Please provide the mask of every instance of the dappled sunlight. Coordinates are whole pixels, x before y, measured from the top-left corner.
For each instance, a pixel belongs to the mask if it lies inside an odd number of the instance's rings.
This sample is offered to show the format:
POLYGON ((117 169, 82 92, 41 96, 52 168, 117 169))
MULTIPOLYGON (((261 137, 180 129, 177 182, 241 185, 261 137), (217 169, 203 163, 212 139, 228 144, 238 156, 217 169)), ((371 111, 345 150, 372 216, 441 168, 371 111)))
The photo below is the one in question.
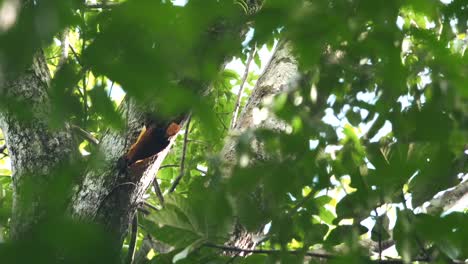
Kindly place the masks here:
POLYGON ((0 34, 9 30, 16 22, 18 14, 20 10, 20 1, 18 0, 5 0, 0 3, 0 34))

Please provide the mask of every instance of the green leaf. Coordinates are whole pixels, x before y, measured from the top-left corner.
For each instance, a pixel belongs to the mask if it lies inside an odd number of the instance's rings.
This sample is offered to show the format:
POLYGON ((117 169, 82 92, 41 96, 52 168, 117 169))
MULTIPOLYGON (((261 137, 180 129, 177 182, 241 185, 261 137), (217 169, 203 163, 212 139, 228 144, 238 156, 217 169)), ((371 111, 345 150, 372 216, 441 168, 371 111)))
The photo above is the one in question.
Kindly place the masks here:
POLYGON ((257 68, 261 68, 261 60, 258 52, 256 52, 254 56, 254 60, 255 64, 259 67, 257 68))
POLYGON ((414 226, 410 224, 410 218, 414 216, 411 211, 401 211, 397 210, 397 221, 393 233, 396 244, 396 248, 399 254, 403 259, 405 261, 409 261, 418 254, 420 249, 417 240, 417 236, 414 231, 414 226))
POLYGON ((244 264, 261 264, 266 263, 267 256, 263 255, 255 254, 248 256, 245 258, 243 258, 241 263, 244 264))
POLYGON ((357 226, 345 225, 340 225, 331 231, 326 240, 327 244, 332 245, 337 245, 343 242, 347 241, 352 240, 353 237, 357 237, 362 234, 367 232, 367 228, 361 225, 357 226))
POLYGON ((378 216, 376 220, 375 224, 371 232, 371 238, 372 240, 377 242, 381 241, 385 241, 389 239, 390 238, 389 229, 389 225, 390 221, 386 213, 385 215, 378 216))
POLYGON ((198 240, 197 240, 188 246, 183 250, 175 255, 174 256, 172 260, 174 264, 175 263, 176 263, 180 260, 186 259, 189 254, 198 249, 202 244, 206 242, 206 240, 204 239, 200 239, 198 240))

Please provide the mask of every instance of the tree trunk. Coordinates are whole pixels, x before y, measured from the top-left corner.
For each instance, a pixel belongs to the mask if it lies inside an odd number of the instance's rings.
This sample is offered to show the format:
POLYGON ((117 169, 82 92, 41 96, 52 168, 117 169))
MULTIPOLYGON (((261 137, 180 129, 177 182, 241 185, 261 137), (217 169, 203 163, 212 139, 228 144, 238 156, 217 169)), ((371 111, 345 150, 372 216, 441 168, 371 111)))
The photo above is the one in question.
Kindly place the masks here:
MULTIPOLYGON (((129 223, 145 192, 174 141, 174 135, 170 140, 170 144, 155 157, 147 160, 143 166, 137 166, 122 172, 117 166, 118 161, 136 139, 142 127, 145 109, 140 109, 133 101, 127 102, 123 108, 124 114, 127 118, 127 129, 122 132, 108 132, 102 138, 98 154, 92 157, 96 160, 84 170, 73 172, 81 175, 75 179, 60 177, 58 169, 61 165, 66 166, 78 162, 80 157, 69 125, 64 123, 62 127, 51 129, 48 117, 52 111, 47 91, 50 78, 43 54, 39 53, 34 59, 32 66, 19 75, 6 75, 5 82, 0 85, 0 96, 8 98, 10 103, 0 114, 0 126, 5 136, 12 163, 13 173, 13 190, 14 196, 11 229, 12 238, 19 240, 26 238, 36 224, 46 220, 51 215, 63 215, 67 210, 74 219, 102 224, 113 237, 113 249, 119 251, 129 223), (57 199, 55 193, 59 189, 65 198, 72 192, 72 199, 57 199), (26 108, 25 115, 17 115, 19 106, 26 108), (78 183, 73 181, 80 179, 78 183)), ((212 34, 246 34, 245 25, 232 24, 226 23, 222 28, 227 32, 208 32, 206 37, 216 39, 212 34)), ((249 1, 247 13, 252 13, 260 8, 262 1, 249 1)), ((164 123, 171 120, 159 120, 164 123)))
POLYGON ((144 112, 131 99, 124 107, 124 115, 128 117, 127 124, 127 129, 125 133, 111 132, 105 134, 101 141, 99 152, 105 153, 104 160, 101 160, 98 168, 93 168, 87 172, 79 190, 73 198, 70 205, 73 217, 80 220, 92 219, 96 222, 104 225, 112 237, 111 241, 116 244, 111 247, 117 251, 119 251, 121 246, 129 224, 137 208, 142 201, 143 195, 151 184, 161 164, 168 153, 173 143, 176 136, 171 137, 169 145, 157 155, 146 160, 139 165, 133 166, 128 168, 124 171, 120 171, 118 163, 123 154, 127 152, 131 144, 135 142, 141 130, 144 123, 144 112))
MULTIPOLYGON (((262 120, 255 119, 254 115, 254 111, 261 108, 265 100, 272 99, 272 97, 294 87, 295 83, 299 80, 300 76, 297 62, 291 52, 291 44, 282 40, 278 45, 269 62, 264 71, 259 78, 250 97, 245 106, 235 126, 230 133, 232 135, 237 135, 250 129, 263 128, 279 131, 286 131, 287 125, 273 116, 272 117, 270 112, 268 117, 262 120)), ((228 167, 236 162, 236 140, 232 137, 228 139, 222 151, 223 160, 227 163, 228 167)), ((257 156, 252 160, 264 160, 268 153, 263 153, 260 148, 257 148, 257 156)), ((226 173, 231 174, 228 170, 226 173)))
POLYGON ((11 239, 16 240, 27 238, 35 225, 41 222, 52 213, 62 210, 66 207, 65 201, 55 201, 50 194, 64 178, 54 172, 58 166, 63 165, 71 161, 77 152, 68 124, 54 130, 50 128, 47 117, 50 112, 50 103, 47 93, 47 89, 50 78, 43 54, 39 53, 35 56, 32 66, 20 74, 10 73, 7 77, 0 90, 0 96, 8 98, 8 104, 3 112, 0 112, 0 126, 4 133, 12 164, 13 190, 13 209, 11 223, 11 239))
MULTIPOLYGON (((35 226, 45 220, 51 215, 65 211, 67 206, 74 218, 103 224, 113 236, 113 250, 119 251, 129 223, 145 192, 174 141, 174 136, 170 140, 170 144, 155 157, 147 161, 145 166, 131 168, 124 172, 120 171, 117 165, 119 159, 136 139, 141 129, 144 118, 144 111, 131 101, 123 107, 124 116, 127 116, 127 129, 123 132, 109 132, 103 136, 100 146, 101 159, 98 167, 88 167, 84 174, 83 181, 78 184, 71 201, 50 199, 58 196, 56 190, 66 192, 62 188, 63 177, 54 169, 78 161, 78 152, 73 140, 71 130, 67 124, 55 129, 51 128, 47 117, 51 112, 47 89, 50 78, 42 52, 34 58, 32 66, 19 75, 8 75, 0 88, 0 96, 9 98, 11 103, 0 112, 0 126, 5 136, 13 170, 13 189, 14 195, 11 225, 11 238, 15 240, 27 239, 35 226), (26 107, 31 111, 18 111, 18 106, 26 107)), ((291 52, 291 46, 286 42, 280 42, 272 58, 258 82, 232 133, 234 135, 250 129, 265 128, 282 131, 287 130, 287 125, 272 116, 257 122, 253 115, 254 109, 260 108, 265 99, 288 90, 300 79, 298 64, 291 52)), ((256 244, 251 234, 240 228, 231 238, 229 245, 241 248, 254 248, 256 244)), ((227 141, 222 154, 229 169, 236 161, 236 141, 234 137, 227 141)), ((251 159, 256 163, 268 159, 268 153, 263 152, 260 144, 255 144, 256 156, 251 159)), ((465 188, 459 193, 466 194, 465 188)), ((228 168, 226 175, 231 174, 228 168)))
MULTIPOLYGON (((237 135, 248 130, 263 128, 278 131, 286 131, 287 127, 286 123, 276 118, 270 112, 268 117, 260 120, 254 115, 254 111, 261 108, 266 100, 271 100, 274 96, 287 91, 295 87, 300 78, 300 74, 297 61, 292 53, 291 44, 285 41, 280 41, 277 47, 264 71, 259 78, 249 99, 246 104, 239 119, 230 135, 237 135)), ((257 244, 255 238, 262 234, 258 233, 253 233, 247 232, 241 225, 236 224, 235 230, 226 245, 231 247, 235 247, 245 249, 254 249, 257 244)), ((234 137, 230 137, 227 141, 222 151, 222 155, 225 166, 224 171, 225 177, 231 176, 231 170, 236 161, 237 142, 234 137)), ((269 154, 264 151, 260 143, 253 139, 252 145, 254 152, 254 156, 249 158, 249 162, 256 163, 264 161, 269 158, 269 154)))

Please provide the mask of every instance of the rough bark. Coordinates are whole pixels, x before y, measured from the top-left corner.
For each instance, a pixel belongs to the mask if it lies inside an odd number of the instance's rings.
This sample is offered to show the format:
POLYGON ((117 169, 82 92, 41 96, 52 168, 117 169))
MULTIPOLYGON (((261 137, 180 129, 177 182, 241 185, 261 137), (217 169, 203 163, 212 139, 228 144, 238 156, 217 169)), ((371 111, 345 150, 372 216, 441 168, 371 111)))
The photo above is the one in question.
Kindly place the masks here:
MULTIPOLYGON (((284 41, 279 43, 271 59, 267 65, 264 71, 259 78, 250 97, 245 106, 235 126, 230 132, 231 136, 227 141, 222 151, 222 156, 228 168, 236 162, 236 136, 248 130, 252 130, 258 128, 265 128, 278 131, 286 131, 287 125, 270 114, 266 119, 258 121, 254 121, 254 110, 262 108, 263 103, 267 100, 278 94, 285 92, 294 87, 300 76, 298 69, 298 64, 291 52, 291 47, 290 43, 284 41)), ((253 157, 252 160, 264 160, 268 154, 262 152, 258 145, 254 142, 257 157, 253 157)), ((229 175, 229 171, 224 172, 229 175)))
MULTIPOLYGON (((226 177, 230 176, 232 167, 236 162, 236 135, 252 129, 264 128, 279 131, 286 131, 288 125, 270 114, 265 120, 254 120, 254 111, 261 108, 266 100, 270 99, 274 96, 294 88, 300 77, 297 60, 293 56, 290 43, 282 40, 278 45, 264 71, 259 78, 249 99, 246 104, 238 121, 230 133, 232 136, 227 141, 222 151, 222 158, 225 164, 225 168, 224 173, 226 177)), ((257 244, 257 239, 254 239, 260 235, 247 232, 242 226, 236 225, 235 231, 225 245, 245 249, 254 249, 257 244)), ((268 159, 269 154, 262 150, 261 144, 257 141, 253 140, 252 145, 255 156, 250 158, 249 162, 260 162, 268 159)), ((242 256, 243 253, 236 253, 242 256)))
POLYGON ((436 197, 429 202, 429 205, 426 210, 428 214, 436 214, 448 211, 453 207, 459 203, 461 203, 466 209, 468 206, 468 180, 465 181, 452 188, 441 195, 436 197))
MULTIPOLYGON (((123 114, 127 119, 127 127, 125 132, 121 133, 111 131, 104 135, 100 144, 99 151, 103 158, 99 167, 88 170, 83 180, 75 194, 70 205, 70 211, 74 218, 92 221, 104 225, 112 237, 114 243, 111 247, 116 251, 120 250, 129 223, 142 199, 143 195, 149 187, 174 141, 175 137, 170 138, 170 144, 154 158, 146 161, 144 166, 131 169, 124 173, 120 172, 117 165, 119 159, 135 141, 141 129, 148 111, 132 100, 123 107, 123 114)), ((206 38, 215 41, 222 38, 226 35, 238 34, 242 37, 247 31, 245 25, 234 24, 230 21, 220 20, 222 31, 211 31, 207 32, 206 38)), ((203 95, 210 91, 210 83, 197 84, 195 88, 203 95)), ((230 58, 226 54, 219 57, 217 63, 221 70, 230 58)), ((158 120, 158 123, 170 123, 171 117, 163 120, 158 120)), ((181 76, 179 81, 191 84, 190 80, 183 79, 186 76, 181 76)), ((157 106, 152 106, 151 112, 157 112, 157 106)), ((180 115, 189 116, 188 113, 180 115)))
MULTIPOLYGON (((42 53, 38 53, 35 57, 32 66, 20 73, 10 73, 1 87, 0 96, 6 98, 12 103, 7 105, 0 114, 0 126, 4 133, 12 164, 13 190, 14 195, 13 202, 13 209, 11 223, 11 238, 15 240, 27 237, 34 225, 42 221, 51 211, 59 208, 50 208, 49 197, 47 193, 54 184, 60 181, 60 175, 52 173, 60 164, 71 161, 73 154, 77 153, 76 148, 73 143, 71 132, 68 125, 55 129, 50 128, 47 117, 50 112, 49 99, 47 95, 47 89, 50 76, 42 53), (18 108, 27 114, 22 115, 18 114, 18 108)), ((64 206, 64 204, 56 204, 55 206, 64 206)))
MULTIPOLYGON (((18 76, 6 76, 6 81, 0 85, 0 97, 22 98, 20 102, 30 109, 31 115, 26 118, 16 115, 6 107, 0 114, 0 126, 4 133, 12 162, 14 197, 11 227, 12 239, 21 239, 27 236, 33 226, 45 218, 49 210, 47 192, 59 179, 52 171, 62 163, 74 160, 74 155, 77 151, 72 139, 70 128, 66 125, 57 129, 51 129, 47 121, 49 111, 49 100, 47 96, 47 88, 50 77, 42 53, 35 58, 31 67, 18 76)), ((103 158, 99 167, 89 167, 84 173, 84 180, 77 188, 69 207, 73 216, 77 219, 102 223, 114 236, 114 249, 119 250, 129 223, 145 192, 174 141, 173 137, 169 146, 156 157, 147 161, 146 166, 123 173, 118 170, 117 162, 135 140, 142 126, 144 111, 132 102, 122 110, 127 118, 127 129, 123 132, 109 132, 101 139, 100 150, 103 158)), ((279 93, 287 91, 299 78, 298 65, 292 54, 288 43, 282 41, 258 82, 232 133, 234 137, 227 142, 222 154, 227 164, 235 163, 236 142, 235 135, 249 129, 262 128, 284 131, 287 126, 272 116, 257 123, 253 120, 253 110, 260 107, 265 99, 279 93)), ((233 237, 231 245, 242 248, 254 248, 256 244, 252 239, 252 235, 240 229, 233 237)), ((262 152, 261 146, 255 146, 259 152, 255 160, 260 161, 268 158, 267 153, 262 152)), ((465 188, 461 194, 466 195, 466 183, 465 188)))
MULTIPOLYGON (((66 124, 61 128, 53 130, 48 126, 47 118, 50 108, 47 88, 50 77, 42 53, 35 58, 32 66, 20 75, 5 76, 6 81, 0 85, 0 96, 21 99, 17 102, 28 106, 33 116, 27 119, 14 115, 15 111, 8 111, 8 107, 0 109, 0 125, 4 133, 12 161, 14 189, 14 199, 12 225, 12 238, 20 239, 27 235, 34 224, 47 216, 49 208, 47 204, 48 192, 55 182, 59 182, 53 172, 58 165, 75 159, 73 154, 77 153, 76 145, 73 143, 71 129, 66 124)), ((163 160, 174 141, 173 136, 168 147, 152 159, 146 161, 145 166, 133 168, 123 173, 117 169, 117 162, 135 140, 142 126, 144 109, 140 109, 133 102, 123 108, 128 119, 126 131, 120 133, 111 131, 104 135, 99 147, 101 153, 95 158, 101 158, 99 166, 90 166, 82 172, 83 179, 73 190, 74 195, 67 206, 72 217, 79 220, 103 224, 114 237, 114 249, 119 250, 130 220, 163 160)), ((224 25, 225 32, 208 33, 208 38, 218 39, 213 34, 244 34, 246 30, 245 25, 228 25, 224 25)), ((253 13, 261 7, 261 1, 250 1, 245 3, 249 14, 253 13)), ((56 212, 65 212, 67 205, 62 202, 56 212)))
POLYGON ((125 106, 124 113, 128 118, 126 131, 121 133, 110 131, 102 138, 99 151, 106 154, 99 167, 88 171, 83 180, 70 205, 73 217, 85 221, 90 219, 105 226, 115 244, 110 247, 117 251, 119 251, 129 224, 137 208, 142 201, 143 196, 153 180, 162 162, 168 153, 173 143, 176 136, 171 137, 169 145, 157 155, 148 159, 136 166, 129 167, 126 171, 120 171, 118 165, 118 161, 123 154, 127 152, 133 142, 135 142, 141 130, 144 123, 144 111, 132 101, 125 106))

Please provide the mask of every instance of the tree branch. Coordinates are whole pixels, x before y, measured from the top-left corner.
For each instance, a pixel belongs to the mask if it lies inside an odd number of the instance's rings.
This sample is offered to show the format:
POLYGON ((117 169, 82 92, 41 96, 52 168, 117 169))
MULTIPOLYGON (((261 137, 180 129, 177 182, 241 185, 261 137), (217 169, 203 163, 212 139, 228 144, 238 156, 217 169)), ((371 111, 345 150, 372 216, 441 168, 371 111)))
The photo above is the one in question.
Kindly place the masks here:
POLYGON ((183 149, 180 167, 180 171, 179 175, 175 180, 169 191, 170 193, 174 192, 175 189, 180 182, 185 172, 185 165, 186 153, 188 142, 188 137, 191 119, 191 116, 189 116, 187 122, 186 128, 184 136, 184 140, 183 149))
MULTIPOLYGON (((327 259, 331 259, 339 257, 338 255, 334 255, 327 253, 307 251, 305 252, 301 250, 282 250, 260 249, 243 249, 241 248, 214 244, 210 243, 207 243, 202 246, 206 247, 218 249, 225 251, 236 252, 240 252, 252 254, 274 254, 285 253, 295 255, 303 255, 316 258, 327 259)), ((389 259, 385 260, 369 260, 372 262, 376 263, 397 264, 401 264, 406 263, 401 259, 389 259)), ((414 261, 425 262, 429 262, 432 260, 425 258, 418 258, 411 260, 414 261)))
MULTIPOLYGON (((154 177, 153 182, 152 182, 154 190, 159 201, 162 207, 163 206, 165 202, 164 197, 158 182, 157 181, 157 177, 154 177)), ((166 168, 177 167, 181 166, 180 165, 174 164, 168 164, 170 165, 166 165, 160 166, 159 170, 166 168)))
POLYGON ((71 125, 71 128, 80 136, 88 141, 94 145, 98 145, 99 144, 99 140, 98 140, 92 135, 88 132, 78 126, 74 125, 71 125))
POLYGON ((202 246, 219 249, 225 251, 235 252, 239 252, 255 254, 276 254, 280 253, 297 254, 304 254, 307 256, 320 258, 329 259, 336 257, 336 256, 326 253, 306 252, 298 250, 290 250, 286 251, 278 250, 256 249, 243 249, 241 248, 228 246, 212 244, 213 243, 207 243, 202 246))
POLYGON ((159 211, 160 209, 153 205, 145 201, 143 204, 148 207, 156 211, 159 211))
POLYGON ((468 180, 465 180, 453 188, 447 191, 440 196, 431 200, 429 205, 426 210, 428 214, 436 214, 441 212, 446 211, 454 206, 459 202, 465 199, 468 200, 468 180))
POLYGON ((132 222, 131 237, 131 238, 128 251, 127 258, 125 262, 127 264, 132 264, 135 256, 136 248, 136 243, 138 231, 138 214, 136 211, 132 222))
POLYGON ((78 55, 74 49, 72 45, 69 44, 69 47, 72 52, 74 57, 79 65, 82 67, 83 67, 83 63, 82 65, 81 60, 78 55))
POLYGON ((6 148, 7 150, 6 144, 1 146, 0 147, 0 154, 2 154, 2 158, 1 156, 0 159, 2 159, 8 156, 9 155, 5 153, 6 148))
MULTIPOLYGON (((55 169, 67 162, 74 160, 77 150, 73 140, 70 127, 65 125, 52 130, 50 126, 51 103, 48 91, 48 83, 50 83, 50 75, 43 51, 37 51, 32 60, 32 64, 16 74, 13 74, 7 70, 3 76, 7 76, 1 85, 5 88, 1 95, 2 99, 11 99, 19 103, 25 112, 32 114, 26 119, 22 118, 15 114, 15 111, 7 111, 0 113, 0 126, 8 143, 8 149, 11 160, 13 177, 15 183, 12 188, 13 192, 13 205, 10 226, 10 236, 11 240, 29 239, 33 229, 47 217, 51 204, 47 198, 50 194, 44 191, 50 189, 57 181, 64 180, 55 173, 55 169), (24 188, 29 184, 33 184, 34 188, 24 188)), ((57 199, 66 198, 58 195, 57 199)))
POLYGON ((377 210, 377 208, 374 208, 374 212, 376 217, 376 225, 379 224, 379 230, 377 236, 378 234, 378 247, 379 259, 381 262, 382 258, 382 236, 383 224, 381 218, 380 219, 377 210))
POLYGON ((176 164, 170 164, 168 165, 164 165, 160 166, 159 170, 166 168, 176 167, 180 167, 180 165, 176 164))
POLYGON ((161 190, 158 182, 157 181, 157 177, 154 177, 152 184, 153 184, 154 190, 159 201, 162 207, 163 206, 164 206, 165 201, 161 190))
POLYGON ((84 7, 88 9, 110 9, 115 7, 119 5, 120 4, 114 3, 98 3, 96 4, 85 4, 84 7))
POLYGON ((250 52, 248 58, 246 62, 245 70, 242 78, 239 90, 237 95, 237 99, 236 103, 235 108, 231 122, 230 127, 232 129, 235 127, 240 107, 241 98, 243 93, 245 84, 248 76, 249 70, 250 65, 253 58, 255 56, 256 50, 255 45, 250 52))

